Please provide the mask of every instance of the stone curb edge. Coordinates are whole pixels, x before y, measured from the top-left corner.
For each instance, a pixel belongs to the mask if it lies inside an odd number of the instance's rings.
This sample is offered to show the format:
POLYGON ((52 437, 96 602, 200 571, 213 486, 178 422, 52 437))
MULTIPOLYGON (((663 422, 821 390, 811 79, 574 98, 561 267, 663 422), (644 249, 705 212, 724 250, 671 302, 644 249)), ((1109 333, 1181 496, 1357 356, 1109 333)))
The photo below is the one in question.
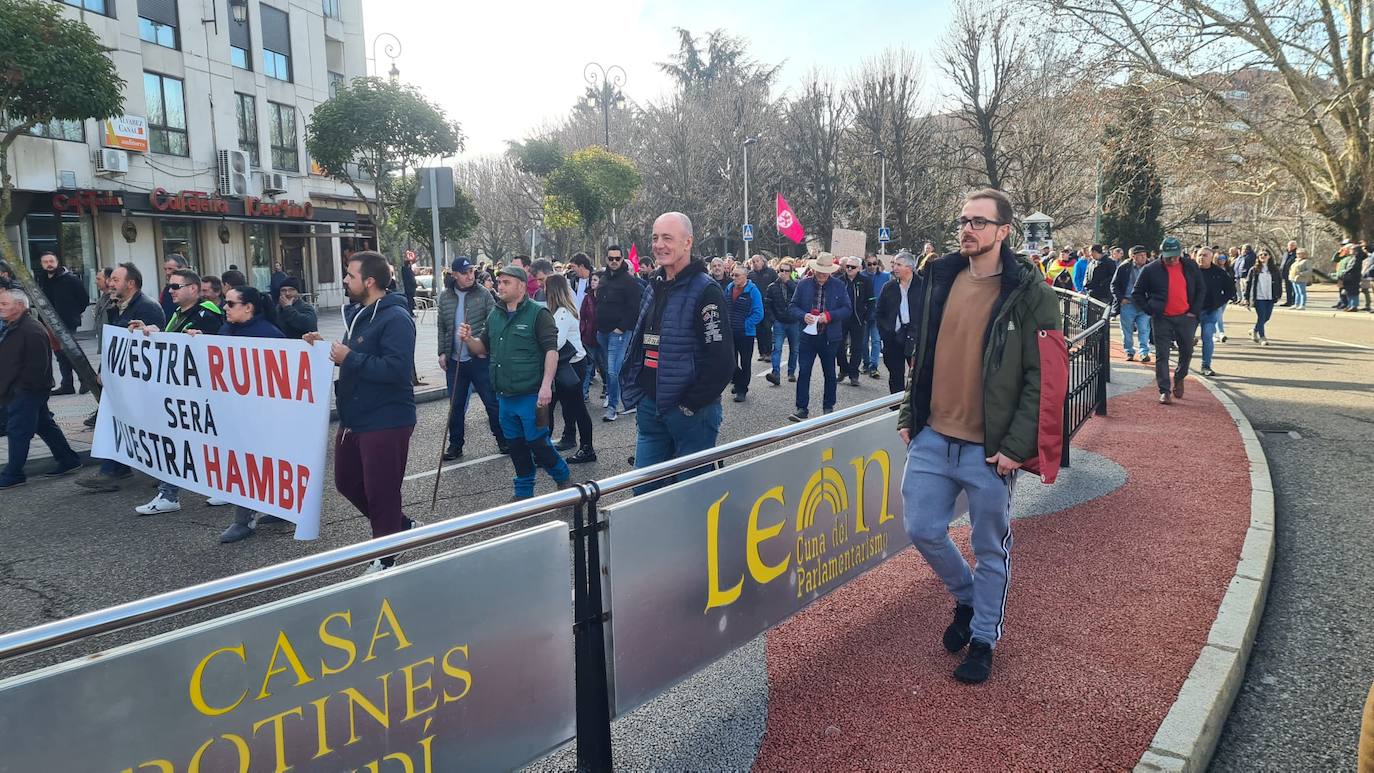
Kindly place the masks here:
POLYGON ((1198 378, 1228 411, 1239 430, 1249 462, 1251 485, 1251 518, 1235 574, 1223 598, 1204 647, 1157 732, 1134 769, 1136 773, 1206 771, 1215 750, 1222 729, 1242 683, 1257 628, 1265 606, 1273 563, 1275 514, 1273 489, 1267 457, 1249 420, 1231 398, 1209 380, 1198 378))
MULTIPOLYGON (((51 469, 51 456, 35 456, 31 454, 25 465, 24 471, 27 477, 36 477, 51 469)), ((447 391, 439 386, 415 391, 415 400, 417 405, 444 399, 447 391)), ((98 465, 101 459, 91 457, 89 448, 77 451, 83 466, 98 465)), ((330 416, 330 423, 338 420, 337 408, 331 407, 330 416)))

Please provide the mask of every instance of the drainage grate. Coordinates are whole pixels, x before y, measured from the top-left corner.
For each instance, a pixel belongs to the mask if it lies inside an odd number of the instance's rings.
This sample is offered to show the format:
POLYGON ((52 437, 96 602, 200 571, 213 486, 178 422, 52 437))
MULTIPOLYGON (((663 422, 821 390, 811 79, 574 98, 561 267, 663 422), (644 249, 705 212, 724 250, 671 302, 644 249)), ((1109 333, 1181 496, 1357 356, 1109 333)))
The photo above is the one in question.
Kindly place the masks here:
POLYGON ((1255 431, 1260 434, 1274 436, 1286 436, 1292 439, 1299 440, 1303 438, 1302 434, 1296 430, 1283 427, 1255 427, 1255 431))

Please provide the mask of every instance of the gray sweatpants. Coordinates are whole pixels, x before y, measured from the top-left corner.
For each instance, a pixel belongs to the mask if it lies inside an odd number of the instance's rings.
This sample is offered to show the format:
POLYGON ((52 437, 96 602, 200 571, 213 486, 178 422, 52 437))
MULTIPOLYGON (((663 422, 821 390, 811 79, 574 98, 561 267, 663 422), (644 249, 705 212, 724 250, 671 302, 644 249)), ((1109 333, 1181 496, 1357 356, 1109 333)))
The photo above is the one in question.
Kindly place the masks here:
POLYGON ((913 543, 959 604, 973 606, 972 636, 993 646, 1001 638, 1010 576, 1012 538, 1010 518, 1016 471, 1004 478, 986 460, 983 445, 945 437, 927 426, 910 442, 902 486, 905 529, 913 543), (949 525, 955 519, 954 503, 961 490, 967 493, 972 527, 971 543, 977 567, 972 570, 949 535, 949 525))

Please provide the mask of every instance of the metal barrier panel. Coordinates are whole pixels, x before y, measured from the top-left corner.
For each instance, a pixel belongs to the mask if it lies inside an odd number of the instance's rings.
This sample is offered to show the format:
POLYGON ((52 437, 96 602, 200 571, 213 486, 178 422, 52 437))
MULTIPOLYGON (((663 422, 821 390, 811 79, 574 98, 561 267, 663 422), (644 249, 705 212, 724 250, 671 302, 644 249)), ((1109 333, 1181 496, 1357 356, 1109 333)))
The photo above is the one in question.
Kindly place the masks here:
POLYGON ((510 770, 573 737, 574 697, 567 525, 556 522, 319 590, 8 680, 0 685, 0 771, 30 773, 34 771, 154 773, 267 770, 510 770))
POLYGON ((896 414, 888 411, 880 417, 796 444, 663 490, 606 508, 611 636, 615 713, 626 713, 908 546, 901 514, 901 481, 906 452, 896 433, 896 414))

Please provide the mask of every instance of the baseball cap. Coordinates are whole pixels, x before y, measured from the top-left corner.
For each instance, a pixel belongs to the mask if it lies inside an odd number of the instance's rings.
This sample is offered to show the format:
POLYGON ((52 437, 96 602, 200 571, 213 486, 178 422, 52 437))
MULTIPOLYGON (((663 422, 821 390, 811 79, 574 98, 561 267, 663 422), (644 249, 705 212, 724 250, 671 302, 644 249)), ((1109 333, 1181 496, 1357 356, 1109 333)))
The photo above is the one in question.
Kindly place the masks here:
POLYGON ((457 256, 452 262, 450 268, 451 271, 463 273, 473 270, 474 265, 468 257, 464 256, 457 256))
POLYGON ((522 282, 528 282, 528 275, 522 267, 514 265, 509 265, 502 268, 497 275, 506 275, 516 278, 522 282))
POLYGON ((1166 237, 1160 244, 1161 257, 1179 257, 1182 253, 1182 248, 1181 243, 1176 237, 1166 237))

